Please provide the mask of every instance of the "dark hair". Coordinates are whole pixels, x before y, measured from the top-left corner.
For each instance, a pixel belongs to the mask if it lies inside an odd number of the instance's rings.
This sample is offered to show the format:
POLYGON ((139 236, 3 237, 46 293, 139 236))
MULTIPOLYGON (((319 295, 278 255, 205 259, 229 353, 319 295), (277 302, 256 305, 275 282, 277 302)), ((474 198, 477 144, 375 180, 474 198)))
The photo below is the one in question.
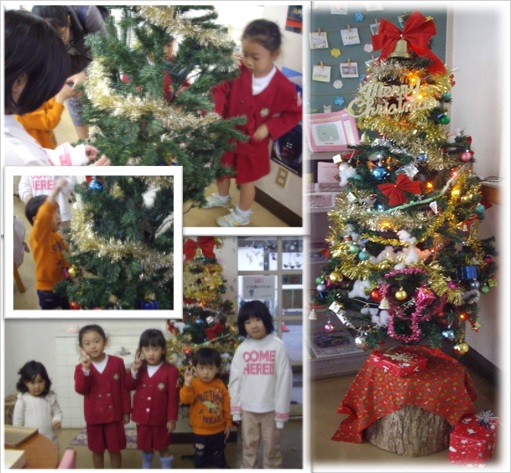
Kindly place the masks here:
POLYGON ((245 302, 240 308, 238 315, 238 330, 240 335, 247 338, 247 333, 245 327, 245 322, 251 318, 257 318, 261 319, 265 327, 267 335, 274 331, 273 319, 266 305, 262 301, 254 300, 253 301, 245 302))
POLYGON ((47 199, 47 195, 39 195, 31 198, 28 202, 25 207, 25 215, 30 224, 33 226, 35 218, 40 208, 47 199))
POLYGON ((57 32, 43 20, 28 12, 19 10, 6 10, 5 15, 5 59, 4 63, 5 79, 4 106, 9 112, 21 115, 34 111, 60 91, 70 73, 70 61, 66 48, 57 32), (17 103, 13 103, 12 90, 16 80, 26 74, 27 76, 27 83, 17 103))
POLYGON ((197 366, 199 364, 209 366, 213 365, 220 369, 221 363, 221 358, 220 353, 216 350, 212 348, 207 347, 203 347, 198 350, 193 356, 192 362, 193 366, 197 366))
POLYGON ((282 39, 279 27, 275 22, 262 19, 258 19, 251 22, 246 26, 242 36, 242 40, 248 40, 256 42, 272 53, 280 48, 282 39))
POLYGON ((48 375, 47 371, 45 367, 42 363, 35 361, 29 361, 20 369, 18 373, 20 377, 16 385, 17 390, 22 393, 29 392, 26 383, 34 380, 39 374, 46 383, 45 388, 41 395, 41 396, 45 396, 49 393, 52 383, 48 375))
POLYGON ((85 326, 81 328, 78 335, 79 340, 79 344, 80 348, 82 346, 82 342, 83 336, 87 333, 91 332, 95 332, 99 334, 106 342, 107 338, 105 333, 102 327, 96 324, 91 324, 85 326))
POLYGON ((161 347, 163 350, 162 357, 162 361, 165 361, 166 344, 166 340, 163 334, 160 330, 156 329, 147 329, 141 334, 138 349, 138 353, 141 353, 143 347, 161 347))

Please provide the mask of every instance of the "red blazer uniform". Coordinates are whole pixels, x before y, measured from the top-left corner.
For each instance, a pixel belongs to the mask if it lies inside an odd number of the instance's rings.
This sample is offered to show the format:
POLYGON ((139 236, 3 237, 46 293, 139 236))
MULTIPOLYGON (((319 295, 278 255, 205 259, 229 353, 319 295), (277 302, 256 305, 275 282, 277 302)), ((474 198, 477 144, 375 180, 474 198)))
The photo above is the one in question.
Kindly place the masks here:
POLYGON ((240 184, 254 181, 270 172, 269 147, 270 138, 275 140, 290 130, 302 120, 302 113, 301 98, 297 94, 295 86, 278 70, 264 91, 254 96, 252 92, 252 73, 242 65, 240 76, 232 81, 224 81, 213 89, 213 94, 215 105, 215 111, 224 118, 230 118, 238 116, 246 116, 247 122, 237 128, 251 138, 246 142, 237 142, 234 152, 227 152, 222 159, 222 164, 234 167, 237 172, 237 183, 240 184), (252 137, 256 129, 264 123, 268 127, 269 137, 260 141, 254 141, 252 137), (240 155, 234 158, 235 154, 240 155))
POLYGON ((103 373, 99 372, 92 363, 88 377, 84 373, 81 364, 76 366, 74 375, 75 383, 75 391, 84 396, 84 409, 85 421, 89 424, 102 424, 124 420, 122 415, 130 413, 130 399, 129 392, 125 386, 126 370, 122 359, 108 354, 107 364, 103 373))
POLYGON ((133 401, 132 416, 133 421, 140 424, 152 426, 162 426, 166 425, 168 421, 177 421, 178 417, 178 404, 179 398, 178 375, 178 369, 169 363, 164 363, 151 378, 148 376, 147 369, 145 365, 138 371, 136 380, 132 375, 131 370, 128 371, 126 378, 126 386, 130 391, 135 390, 133 401))

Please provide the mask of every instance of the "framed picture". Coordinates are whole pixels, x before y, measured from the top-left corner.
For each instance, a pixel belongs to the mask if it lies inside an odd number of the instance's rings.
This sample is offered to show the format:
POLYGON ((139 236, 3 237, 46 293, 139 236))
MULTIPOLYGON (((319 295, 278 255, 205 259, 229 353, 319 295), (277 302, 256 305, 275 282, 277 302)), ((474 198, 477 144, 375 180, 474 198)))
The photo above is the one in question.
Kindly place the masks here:
POLYGON ((340 69, 341 77, 344 78, 357 78, 359 77, 358 70, 358 63, 354 62, 348 62, 346 63, 341 63, 340 65, 340 69))
POLYGON ((346 151, 350 145, 355 145, 359 144, 359 137, 355 119, 349 115, 347 111, 342 110, 338 112, 314 114, 306 116, 305 124, 308 141, 311 152, 336 151, 346 151))
POLYGON ((344 29, 340 30, 341 37, 343 45, 353 45, 360 44, 360 38, 358 32, 358 28, 347 28, 349 29, 344 29))
POLYGON ((309 34, 310 40, 310 48, 313 49, 324 49, 328 48, 328 44, 327 33, 325 32, 313 32, 309 34))
POLYGON ((315 65, 313 66, 312 77, 313 82, 314 81, 325 82, 330 82, 331 78, 331 66, 319 65, 315 65))
POLYGON ((377 35, 379 32, 379 23, 373 23, 369 25, 370 29, 372 35, 377 35))

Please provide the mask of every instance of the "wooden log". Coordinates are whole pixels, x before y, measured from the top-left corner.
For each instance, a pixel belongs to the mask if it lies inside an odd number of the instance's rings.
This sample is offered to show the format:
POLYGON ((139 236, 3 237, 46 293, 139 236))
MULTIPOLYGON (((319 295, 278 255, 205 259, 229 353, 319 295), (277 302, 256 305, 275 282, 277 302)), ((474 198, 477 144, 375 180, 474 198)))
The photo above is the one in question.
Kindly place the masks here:
POLYGON ((400 455, 414 457, 425 456, 445 450, 449 447, 449 439, 451 428, 450 424, 443 418, 413 405, 407 405, 397 411, 378 420, 365 429, 364 436, 370 443, 380 448, 400 455))

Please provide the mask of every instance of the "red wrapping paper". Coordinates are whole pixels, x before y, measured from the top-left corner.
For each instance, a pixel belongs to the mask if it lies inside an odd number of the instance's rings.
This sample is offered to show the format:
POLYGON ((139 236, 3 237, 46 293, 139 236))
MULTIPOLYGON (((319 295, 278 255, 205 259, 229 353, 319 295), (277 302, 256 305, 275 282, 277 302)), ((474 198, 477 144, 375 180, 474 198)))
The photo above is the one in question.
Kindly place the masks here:
POLYGON ((403 377, 419 371, 423 369, 427 366, 428 358, 425 356, 412 350, 407 347, 399 347, 388 350, 376 350, 372 352, 369 358, 369 362, 374 364, 381 369, 385 371, 389 371, 395 375, 401 377, 403 377))

